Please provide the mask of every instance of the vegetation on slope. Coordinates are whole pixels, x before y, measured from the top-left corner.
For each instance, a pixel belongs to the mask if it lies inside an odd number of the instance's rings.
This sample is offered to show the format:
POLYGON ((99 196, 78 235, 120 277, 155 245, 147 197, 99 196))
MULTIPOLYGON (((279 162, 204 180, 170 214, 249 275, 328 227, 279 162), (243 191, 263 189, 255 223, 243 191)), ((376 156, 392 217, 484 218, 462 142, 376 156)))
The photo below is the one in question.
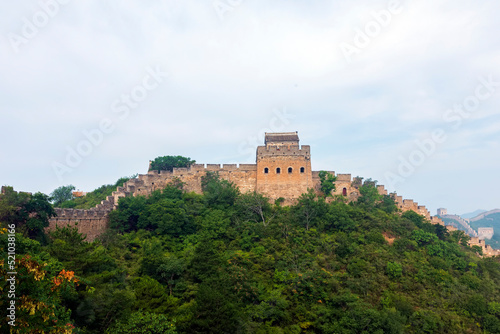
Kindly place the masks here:
MULTIPOLYGON (((107 198, 107 196, 111 196, 112 192, 116 191, 117 187, 121 187, 124 183, 132 178, 136 178, 136 175, 129 177, 123 177, 117 180, 114 184, 104 185, 88 193, 84 196, 76 198, 72 197, 63 201, 55 201, 54 204, 57 207, 62 208, 89 209, 93 208, 107 198)), ((74 187, 70 185, 71 186, 63 186, 56 189, 51 195, 58 194, 63 190, 68 189, 74 189, 74 187)))
MULTIPOLYGON (((179 187, 169 187, 152 195, 122 198, 110 217, 112 229, 98 241, 87 243, 74 229, 64 228, 53 232, 49 243, 44 244, 18 236, 18 256, 38 264, 37 273, 27 271, 20 279, 21 295, 33 295, 33 303, 44 303, 32 313, 27 309, 19 313, 19 320, 33 324, 31 328, 52 327, 80 333, 403 333, 500 333, 500 265, 496 258, 480 258, 467 244, 468 237, 458 230, 450 234, 441 225, 431 225, 415 212, 398 213, 395 204, 388 196, 379 196, 372 181, 360 187, 362 195, 357 203, 327 202, 311 193, 303 194, 296 205, 287 207, 269 203, 263 196, 254 193, 242 194, 230 183, 219 179, 217 174, 209 173, 203 182, 204 196, 185 192, 179 187), (42 309, 51 314, 49 321, 43 322, 42 309), (45 279, 36 279, 43 271, 45 279)), ((6 233, 0 236, 0 248, 5 249, 7 241, 6 233)), ((1 306, 4 310, 8 298, 2 293, 1 306)))

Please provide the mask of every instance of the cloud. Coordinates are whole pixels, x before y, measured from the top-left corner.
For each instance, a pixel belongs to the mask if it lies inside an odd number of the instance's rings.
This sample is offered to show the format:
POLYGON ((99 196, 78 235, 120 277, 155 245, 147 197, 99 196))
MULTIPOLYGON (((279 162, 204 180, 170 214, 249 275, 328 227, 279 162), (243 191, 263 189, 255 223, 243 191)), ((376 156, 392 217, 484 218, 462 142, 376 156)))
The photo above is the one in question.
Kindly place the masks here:
POLYGON ((477 175, 498 164, 498 106, 500 95, 498 91, 455 131, 443 118, 445 112, 474 92, 480 77, 492 75, 500 81, 498 24, 497 15, 500 5, 492 0, 480 2, 441 0, 430 2, 400 1, 402 8, 348 63, 340 47, 343 42, 353 44, 358 30, 364 31, 375 19, 374 14, 388 10, 389 2, 357 0, 349 2, 243 1, 225 14, 222 20, 211 2, 173 0, 157 2, 124 1, 117 3, 68 1, 16 54, 8 38, 10 33, 22 34, 24 22, 42 9, 36 0, 25 0, 0 4, 0 111, 2 119, 0 176, 3 182, 24 190, 49 192, 61 184, 50 169, 51 162, 64 160, 68 147, 74 147, 85 138, 83 132, 96 128, 102 119, 111 119, 116 127, 64 181, 87 191, 133 172, 143 172, 148 160, 171 152, 190 156, 200 162, 251 162, 250 152, 275 117, 273 110, 286 108, 294 117, 285 129, 299 132, 302 144, 312 144, 313 166, 382 179, 385 171, 395 167, 399 155, 409 155, 415 148, 415 141, 427 137, 436 128, 443 128, 450 138, 397 190, 432 208, 447 205, 472 211, 487 204, 491 207, 500 206, 471 194, 484 194, 484 198, 493 198, 500 181, 493 178, 490 186, 466 178, 462 180, 467 191, 450 203, 440 203, 459 174, 477 175), (113 102, 140 85, 148 67, 158 67, 169 73, 168 78, 122 121, 112 109, 113 102), (446 169, 451 180, 445 182, 446 169), (432 187, 436 183, 444 184, 441 188, 432 187))

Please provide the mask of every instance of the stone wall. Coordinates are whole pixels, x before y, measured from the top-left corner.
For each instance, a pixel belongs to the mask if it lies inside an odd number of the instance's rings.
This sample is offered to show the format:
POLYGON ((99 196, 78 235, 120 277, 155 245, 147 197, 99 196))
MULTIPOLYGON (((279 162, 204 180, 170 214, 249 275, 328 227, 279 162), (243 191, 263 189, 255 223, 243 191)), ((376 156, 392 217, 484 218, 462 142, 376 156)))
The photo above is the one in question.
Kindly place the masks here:
POLYGON ((500 250, 493 249, 490 245, 486 245, 484 240, 480 239, 477 237, 472 237, 469 242, 469 246, 480 246, 483 252, 483 256, 488 257, 496 256, 500 256, 500 250))
POLYGON ((256 187, 256 164, 226 164, 221 166, 220 164, 196 164, 188 168, 174 168, 173 171, 150 171, 146 174, 141 174, 136 178, 127 181, 97 206, 89 210, 67 209, 56 208, 56 217, 50 219, 49 226, 46 230, 51 231, 57 227, 68 226, 77 226, 79 232, 87 235, 87 240, 92 241, 101 234, 108 228, 108 213, 117 207, 120 197, 145 195, 146 196, 150 195, 153 191, 165 188, 168 184, 173 182, 178 179, 185 183, 184 187, 187 191, 191 191, 200 194, 202 193, 201 182, 202 177, 206 175, 207 171, 218 172, 221 178, 234 183, 243 192, 248 192, 255 191, 256 187))
POLYGON ((88 241, 92 241, 107 230, 108 226, 108 215, 111 210, 106 211, 95 209, 87 210, 65 209, 55 208, 57 216, 49 220, 49 228, 46 228, 46 232, 54 231, 56 227, 75 226, 77 227, 79 233, 85 234, 88 241))

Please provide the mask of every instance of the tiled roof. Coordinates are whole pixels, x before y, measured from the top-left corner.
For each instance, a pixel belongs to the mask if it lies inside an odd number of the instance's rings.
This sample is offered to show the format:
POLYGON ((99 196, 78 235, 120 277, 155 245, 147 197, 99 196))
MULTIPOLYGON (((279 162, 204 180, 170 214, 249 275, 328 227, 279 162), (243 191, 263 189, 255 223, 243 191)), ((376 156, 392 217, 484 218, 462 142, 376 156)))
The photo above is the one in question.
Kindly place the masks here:
POLYGON ((294 141, 299 141, 298 133, 296 132, 285 132, 283 133, 266 133, 265 136, 265 143, 272 142, 294 141))

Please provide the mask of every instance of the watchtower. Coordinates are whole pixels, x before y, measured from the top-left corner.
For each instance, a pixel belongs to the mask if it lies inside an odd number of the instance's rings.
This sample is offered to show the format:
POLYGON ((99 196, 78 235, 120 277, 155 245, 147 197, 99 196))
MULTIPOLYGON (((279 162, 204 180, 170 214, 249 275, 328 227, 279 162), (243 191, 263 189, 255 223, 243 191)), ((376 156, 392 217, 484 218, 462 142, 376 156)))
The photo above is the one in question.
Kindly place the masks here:
POLYGON ((299 138, 297 132, 284 132, 282 133, 265 133, 265 146, 261 146, 257 147, 256 161, 257 167, 257 181, 256 188, 257 192, 262 193, 273 200, 282 197, 291 200, 298 197, 303 193, 307 192, 308 188, 313 188, 310 154, 310 145, 299 145, 299 138))
POLYGON ((447 215, 447 209, 445 208, 438 208, 437 210, 437 214, 438 216, 442 216, 447 215))

